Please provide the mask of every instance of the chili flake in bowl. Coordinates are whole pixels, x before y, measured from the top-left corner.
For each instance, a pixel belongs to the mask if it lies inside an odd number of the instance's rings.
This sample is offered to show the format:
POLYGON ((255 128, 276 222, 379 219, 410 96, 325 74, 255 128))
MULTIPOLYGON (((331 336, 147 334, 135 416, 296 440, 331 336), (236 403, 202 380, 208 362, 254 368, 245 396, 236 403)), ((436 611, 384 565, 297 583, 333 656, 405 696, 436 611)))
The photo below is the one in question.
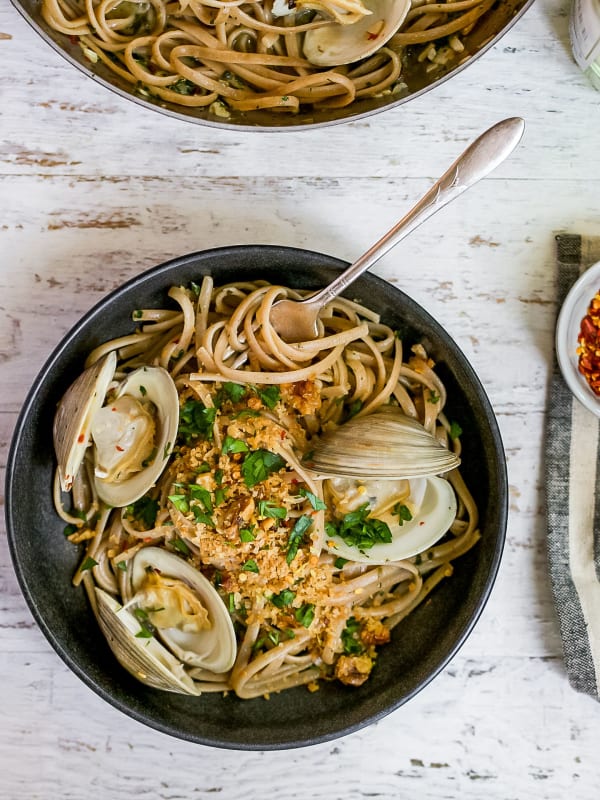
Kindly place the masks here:
POLYGON ((556 350, 558 363, 565 381, 576 398, 591 412, 600 417, 600 261, 586 270, 573 285, 566 297, 559 314, 556 332, 556 350))

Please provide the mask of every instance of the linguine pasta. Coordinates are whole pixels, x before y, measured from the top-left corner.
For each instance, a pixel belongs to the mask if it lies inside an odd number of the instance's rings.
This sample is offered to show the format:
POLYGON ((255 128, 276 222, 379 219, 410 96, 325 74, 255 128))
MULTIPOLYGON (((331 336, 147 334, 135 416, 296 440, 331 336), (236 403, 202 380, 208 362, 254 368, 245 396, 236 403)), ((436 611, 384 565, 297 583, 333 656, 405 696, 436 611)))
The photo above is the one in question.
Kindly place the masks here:
MULTIPOLYGON (((91 448, 71 492, 70 505, 55 481, 55 501, 58 512, 68 524, 72 543, 86 543, 86 552, 73 582, 83 581, 93 605, 95 586, 128 603, 127 570, 136 553, 148 546, 167 549, 192 563, 215 586, 235 625, 238 652, 232 669, 223 674, 193 667, 187 670, 201 691, 231 691, 245 699, 304 684, 315 690, 320 679, 337 679, 351 686, 366 681, 376 661, 378 647, 389 641, 391 630, 424 601, 435 586, 452 574, 452 561, 472 547, 479 538, 477 508, 457 469, 445 476, 457 497, 457 513, 439 542, 412 557, 372 564, 359 559, 371 544, 364 541, 370 523, 379 528, 368 502, 355 511, 363 539, 356 545, 357 561, 336 556, 331 530, 346 520, 335 484, 308 470, 304 460, 315 436, 352 418, 361 419, 384 405, 394 405, 418 421, 448 447, 460 451, 459 429, 444 416, 446 391, 422 345, 409 349, 372 311, 342 297, 332 301, 322 315, 320 336, 314 341, 285 344, 269 323, 269 308, 280 297, 301 298, 300 292, 262 282, 236 283, 218 287, 206 276, 199 285, 170 288, 173 309, 137 309, 133 314, 137 332, 106 343, 89 354, 88 365, 114 350, 118 356, 117 379, 142 366, 163 366, 173 376, 179 396, 180 418, 176 445, 161 478, 142 499, 124 508, 108 508, 96 495, 91 474, 91 448)), ((394 498, 394 513, 411 520, 408 486, 400 486, 394 498)))
POLYGON ((42 0, 42 14, 49 27, 78 41, 86 57, 93 63, 102 63, 142 94, 176 105, 206 109, 217 117, 227 118, 232 110, 241 112, 262 109, 296 112, 301 108, 343 108, 358 99, 403 91, 402 58, 406 46, 418 46, 417 60, 426 62, 428 70, 442 68, 459 61, 464 50, 461 39, 492 6, 496 0, 453 0, 443 3, 415 0, 401 29, 373 55, 361 62, 329 68, 317 68, 303 56, 303 38, 306 32, 320 26, 350 24, 369 13, 360 0, 228 0, 42 0), (277 2, 290 12, 278 17, 277 2))

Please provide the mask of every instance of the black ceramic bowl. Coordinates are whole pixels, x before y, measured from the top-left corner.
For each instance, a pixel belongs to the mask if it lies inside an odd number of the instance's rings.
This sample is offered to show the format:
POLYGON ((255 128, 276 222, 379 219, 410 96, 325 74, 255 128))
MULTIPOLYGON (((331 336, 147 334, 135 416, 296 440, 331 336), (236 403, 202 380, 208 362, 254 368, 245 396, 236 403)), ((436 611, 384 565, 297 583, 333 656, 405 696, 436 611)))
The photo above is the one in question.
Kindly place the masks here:
POLYGON ((13 4, 44 40, 76 67, 102 85, 148 109, 152 109, 173 117, 218 128, 281 129, 295 129, 299 127, 318 127, 361 118, 401 104, 420 95, 455 75, 495 44, 525 12, 535 0, 499 0, 483 15, 470 32, 462 37, 465 48, 459 63, 451 62, 448 67, 432 72, 426 71, 430 61, 419 59, 423 45, 408 49, 402 76, 407 88, 399 95, 391 94, 357 100, 349 106, 341 109, 305 110, 295 114, 282 114, 276 111, 232 112, 230 119, 223 120, 204 109, 195 109, 177 106, 149 96, 145 97, 133 86, 100 63, 95 65, 86 59, 75 40, 50 28, 40 14, 40 0, 12 0, 13 4))
POLYGON ((430 598, 394 630, 392 642, 382 649, 370 681, 357 689, 330 682, 313 694, 302 686, 265 699, 243 700, 211 693, 194 699, 144 687, 119 666, 100 633, 82 588, 73 589, 70 582, 79 557, 77 549, 63 537, 64 525, 54 512, 51 489, 54 466, 51 428, 55 407, 67 386, 80 373, 86 354, 103 340, 132 331, 131 309, 165 305, 167 288, 211 274, 217 284, 259 277, 294 287, 317 288, 329 282, 345 263, 315 252, 272 246, 240 246, 216 249, 184 256, 145 272, 107 296, 82 319, 61 342, 42 369, 26 401, 16 427, 8 460, 6 490, 7 529, 13 562, 25 598, 46 637, 67 665, 101 697, 137 720, 176 737, 213 746, 243 749, 283 749, 324 741, 354 731, 386 715, 418 693, 448 663, 469 634, 487 600, 498 568, 505 536, 508 494, 504 452, 494 415, 481 384, 459 348, 435 320, 406 295, 370 273, 353 283, 348 294, 380 312, 383 320, 399 331, 407 343, 423 342, 436 362, 436 369, 448 388, 448 415, 463 428, 463 473, 481 511, 481 541, 456 563, 453 577, 439 585, 430 598))

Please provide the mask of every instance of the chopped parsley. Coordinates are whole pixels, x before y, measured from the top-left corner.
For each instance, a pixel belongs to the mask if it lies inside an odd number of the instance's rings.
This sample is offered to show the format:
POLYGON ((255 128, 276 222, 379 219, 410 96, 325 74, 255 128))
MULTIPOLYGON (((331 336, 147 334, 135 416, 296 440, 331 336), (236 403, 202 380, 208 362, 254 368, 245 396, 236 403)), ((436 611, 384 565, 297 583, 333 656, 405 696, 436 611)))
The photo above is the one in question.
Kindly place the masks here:
POLYGON ((240 540, 243 542, 250 542, 254 541, 256 537, 254 533, 254 524, 249 527, 239 529, 240 540))
POLYGON ((63 531, 65 537, 68 537, 72 535, 78 531, 78 527, 74 524, 69 524, 67 525, 66 525, 63 531))
POLYGON ((449 434, 452 439, 457 439, 462 435, 463 431, 461 427, 457 422, 453 421, 451 424, 449 434))
POLYGON ((259 449, 246 457, 241 467, 242 476, 247 487, 251 488, 260 482, 265 480, 269 475, 284 468, 286 463, 282 456, 265 449, 259 449))
POLYGON ((412 514, 409 508, 405 504, 396 503, 393 507, 392 512, 398 516, 399 520, 399 525, 402 526, 405 521, 411 521, 413 518, 412 514))
POLYGON ((207 512, 211 513, 213 510, 213 504, 210 492, 203 487, 192 483, 189 487, 190 497, 195 500, 201 502, 207 512))
POLYGON ((259 574, 259 567, 254 559, 250 559, 244 563, 241 568, 242 570, 259 574))
POLYGON ((140 625, 140 631, 135 634, 136 638, 152 638, 154 633, 154 628, 150 622, 148 612, 142 608, 134 608, 133 613, 140 625))
POLYGON ((252 386, 252 388, 256 393, 263 403, 266 406, 271 410, 273 410, 280 399, 280 388, 276 385, 262 387, 252 386))
POLYGON ((203 511, 200 506, 193 504, 190 508, 194 516, 195 523, 200 523, 214 528, 215 524, 213 518, 208 514, 203 511))
POLYGON ((306 532, 311 526, 313 521, 311 517, 305 515, 298 518, 289 535, 287 548, 286 559, 287 563, 290 564, 296 556, 300 545, 306 532))
POLYGON ((132 504, 126 507, 126 511, 128 516, 142 523, 146 530, 152 529, 156 523, 156 519, 159 508, 159 504, 158 500, 153 498, 148 495, 144 495, 132 504))
POLYGON ((327 507, 325 503, 318 497, 313 493, 302 486, 299 490, 299 494, 307 499, 310 503, 313 509, 318 510, 325 510, 327 507))
POLYGON ((304 628, 309 628, 314 619, 315 613, 315 606, 311 603, 306 603, 295 611, 295 618, 304 628))
POLYGON ((226 488, 219 487, 214 490, 214 499, 215 505, 219 506, 223 504, 226 498, 227 490, 226 488))
POLYGON ((272 604, 281 609, 291 605, 296 596, 295 592, 288 588, 283 590, 279 593, 271 596, 270 600, 272 604))
POLYGON ((222 454, 237 453, 248 452, 249 448, 246 442, 240 439, 237 439, 229 435, 227 435, 224 440, 221 450, 222 454))
POLYGON ((180 78, 180 79, 166 87, 168 89, 176 93, 183 95, 193 95, 197 91, 198 87, 191 81, 185 78, 180 78))
POLYGON ((272 518, 275 519, 285 519, 287 515, 287 508, 277 506, 270 501, 262 500, 258 500, 258 512, 259 516, 272 518))
POLYGON ((213 437, 213 425, 216 418, 217 409, 213 407, 206 407, 202 402, 192 399, 188 399, 184 404, 180 411, 179 434, 185 440, 186 444, 190 444, 195 439, 202 438, 211 441, 213 437))
POLYGON ((363 402, 360 400, 354 400, 347 408, 347 417, 348 419, 354 416, 361 410, 363 406, 363 402))
POLYGON ((339 522, 329 522, 326 526, 326 535, 340 537, 347 545, 357 547, 361 552, 372 548, 375 544, 392 542, 392 536, 389 526, 384 522, 375 518, 369 518, 369 504, 365 503, 356 510, 348 513, 339 522))
POLYGON ((176 509, 185 514, 189 512, 189 502, 188 498, 186 494, 174 494, 167 497, 172 502, 176 509))
POLYGON ((98 563, 96 560, 91 557, 87 557, 84 561, 81 566, 81 571, 86 571, 91 569, 97 565, 98 563))
POLYGON ((247 394, 247 387, 241 384, 230 382, 224 383, 221 391, 234 403, 240 402, 247 394))
POLYGON ((361 627, 360 624, 355 617, 350 617, 347 622, 346 626, 342 632, 341 637, 344 653, 348 655, 358 655, 363 653, 365 649, 359 637, 361 627))
POLYGON ((440 400, 440 395, 436 392, 433 390, 429 390, 428 401, 430 403, 435 404, 439 402, 440 400))
POLYGON ((175 549, 184 555, 190 555, 190 550, 188 546, 185 541, 179 538, 175 538, 172 540, 172 544, 175 549))

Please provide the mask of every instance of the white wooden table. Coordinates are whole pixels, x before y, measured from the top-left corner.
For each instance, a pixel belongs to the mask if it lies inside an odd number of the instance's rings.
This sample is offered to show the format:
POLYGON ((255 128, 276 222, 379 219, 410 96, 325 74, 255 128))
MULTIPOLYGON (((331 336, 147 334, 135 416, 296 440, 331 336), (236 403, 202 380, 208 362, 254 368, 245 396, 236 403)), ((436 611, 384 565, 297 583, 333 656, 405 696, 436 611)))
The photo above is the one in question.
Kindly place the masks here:
POLYGON ((173 120, 143 110, 91 82, 45 45, 6 2, 0 8, 0 467, 4 468, 12 430, 22 399, 49 352, 83 312, 122 281, 168 257, 207 247, 240 243, 273 243, 312 248, 351 260, 389 228, 477 134, 503 116, 522 115, 528 125, 522 145, 509 161, 381 261, 375 271, 404 287, 444 324, 466 353, 489 393, 505 440, 511 490, 507 546, 496 589, 472 636, 451 664, 426 690, 380 723, 331 743, 284 752, 229 752, 188 744, 146 728, 104 703, 64 666, 36 627, 16 583, 3 531, 0 537, 0 797, 10 800, 105 798, 109 800, 314 798, 335 799, 416 797, 457 799, 599 798, 600 704, 571 690, 563 668, 559 635, 547 577, 541 458, 545 399, 555 318, 554 233, 560 230, 600 234, 600 98, 574 65, 568 46, 568 0, 541 0, 496 47, 452 81, 401 108, 358 122, 320 130, 265 134, 219 131, 173 120))

